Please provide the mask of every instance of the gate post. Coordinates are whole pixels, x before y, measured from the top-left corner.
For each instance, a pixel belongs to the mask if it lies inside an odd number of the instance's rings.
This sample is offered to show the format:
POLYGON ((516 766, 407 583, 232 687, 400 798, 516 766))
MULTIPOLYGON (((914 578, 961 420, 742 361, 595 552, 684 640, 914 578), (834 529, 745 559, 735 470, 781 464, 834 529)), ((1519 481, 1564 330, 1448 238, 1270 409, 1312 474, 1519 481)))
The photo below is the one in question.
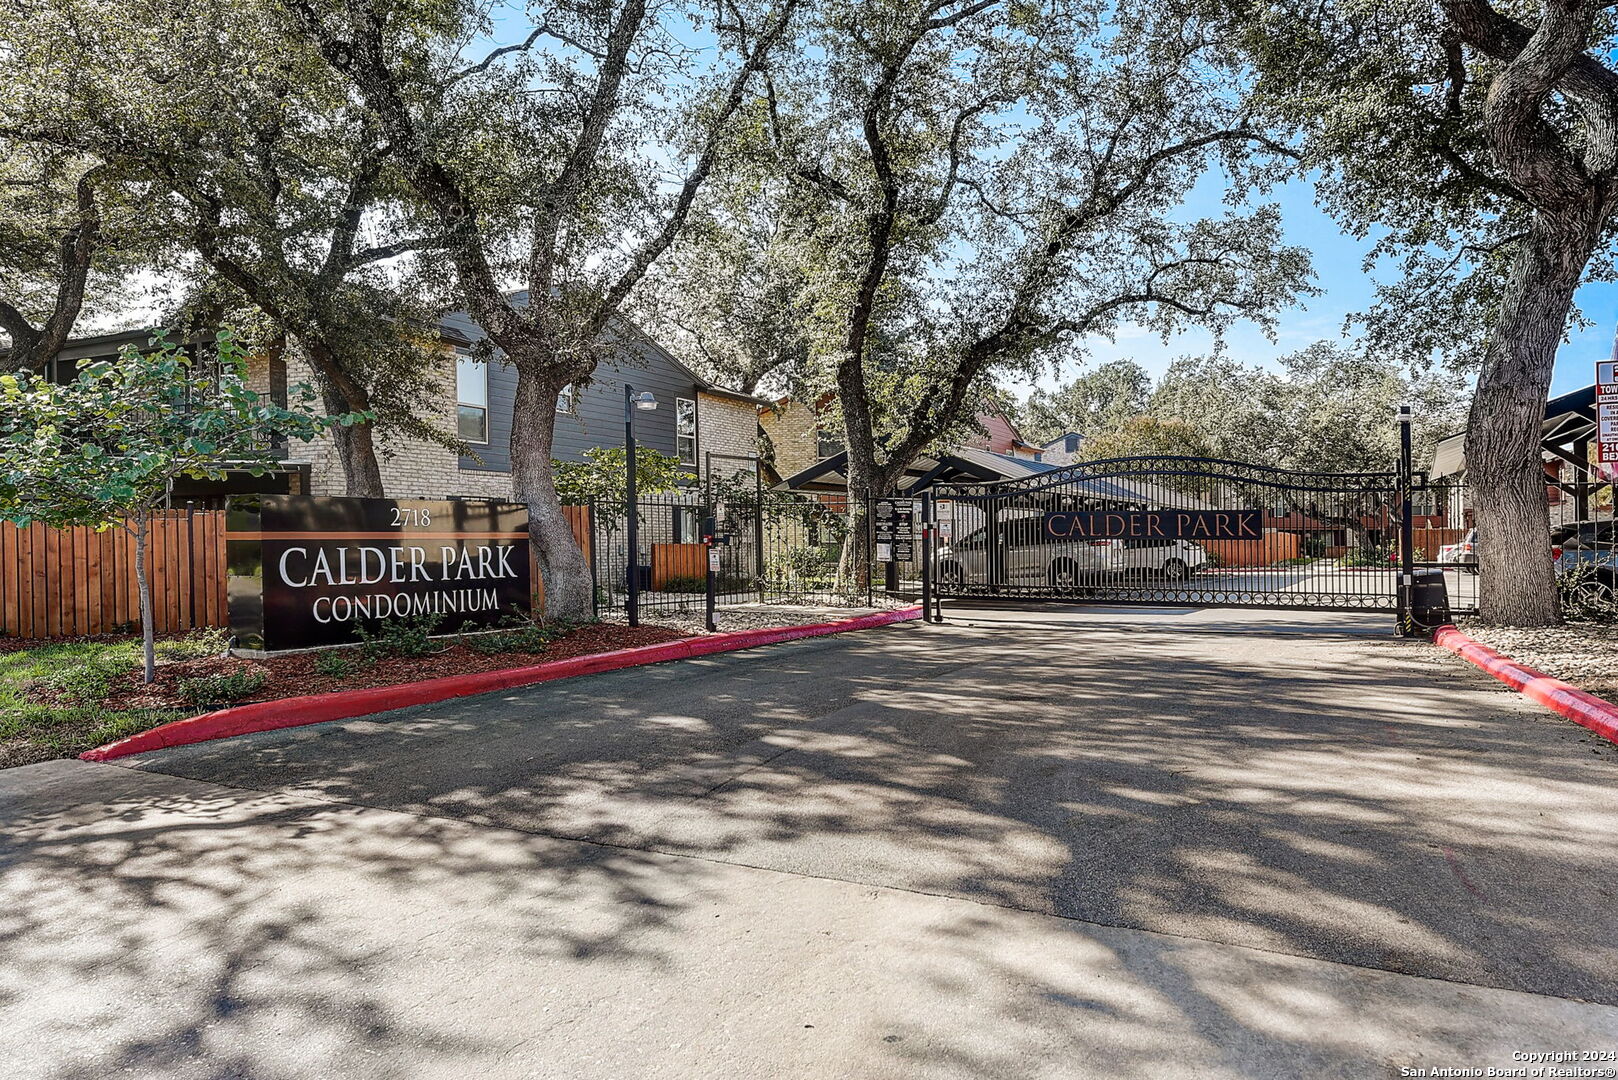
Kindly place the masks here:
POLYGON ((717 521, 712 502, 705 497, 701 509, 702 542, 704 549, 705 587, 705 626, 709 633, 716 632, 716 597, 717 575, 714 565, 716 548, 714 544, 714 538, 717 528, 717 521))
POLYGON ((1398 483, 1399 538, 1399 578, 1397 586, 1397 606, 1398 634, 1410 637, 1414 632, 1411 610, 1414 578, 1413 511, 1412 494, 1413 479, 1412 460, 1412 427, 1413 411, 1410 405, 1401 405, 1397 411, 1400 431, 1400 453, 1398 483))
POLYGON ((932 543, 932 499, 930 493, 923 493, 921 499, 922 509, 920 557, 921 573, 921 615, 923 623, 932 621, 932 564, 933 560, 932 543))
POLYGON ((597 529, 597 504, 596 495, 587 496, 586 506, 587 510, 587 533, 590 543, 590 566, 592 601, 592 615, 597 621, 600 617, 600 589, 598 571, 598 550, 600 545, 597 529))

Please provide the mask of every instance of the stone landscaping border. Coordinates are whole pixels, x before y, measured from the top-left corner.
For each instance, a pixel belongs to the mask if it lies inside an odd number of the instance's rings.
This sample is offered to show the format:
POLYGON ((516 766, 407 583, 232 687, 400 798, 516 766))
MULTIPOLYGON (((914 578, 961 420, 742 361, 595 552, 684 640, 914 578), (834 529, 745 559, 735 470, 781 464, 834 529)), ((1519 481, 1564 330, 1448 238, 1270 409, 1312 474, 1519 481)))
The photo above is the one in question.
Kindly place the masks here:
POLYGON ((921 607, 914 606, 831 622, 721 633, 519 667, 393 685, 246 704, 174 721, 82 753, 80 760, 105 761, 154 750, 215 740, 232 736, 352 718, 460 697, 530 685, 560 679, 876 627, 921 618, 921 607))
POLYGON ((1613 742, 1618 744, 1618 706, 1537 670, 1521 664, 1470 637, 1451 624, 1434 630, 1433 640, 1435 644, 1459 656, 1529 698, 1613 742))

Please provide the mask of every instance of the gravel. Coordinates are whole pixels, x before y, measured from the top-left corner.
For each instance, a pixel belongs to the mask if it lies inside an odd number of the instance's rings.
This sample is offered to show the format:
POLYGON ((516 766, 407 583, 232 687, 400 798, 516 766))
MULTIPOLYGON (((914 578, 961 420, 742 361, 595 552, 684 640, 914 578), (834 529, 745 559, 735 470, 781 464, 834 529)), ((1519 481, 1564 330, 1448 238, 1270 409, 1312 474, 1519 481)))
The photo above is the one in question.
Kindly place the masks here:
POLYGON ((1525 665, 1536 669, 1593 694, 1612 700, 1618 700, 1618 626, 1572 623, 1560 627, 1542 628, 1491 627, 1465 622, 1458 627, 1469 636, 1525 665))
MULTIPOLYGON (((716 611, 717 632, 761 629, 836 621, 912 605, 909 601, 888 601, 879 597, 874 607, 759 605, 730 606, 716 611)), ((677 611, 651 609, 642 612, 642 624, 670 628, 693 634, 707 633, 703 611, 699 607, 691 610, 677 611)), ((603 622, 623 623, 621 613, 603 613, 603 622)))

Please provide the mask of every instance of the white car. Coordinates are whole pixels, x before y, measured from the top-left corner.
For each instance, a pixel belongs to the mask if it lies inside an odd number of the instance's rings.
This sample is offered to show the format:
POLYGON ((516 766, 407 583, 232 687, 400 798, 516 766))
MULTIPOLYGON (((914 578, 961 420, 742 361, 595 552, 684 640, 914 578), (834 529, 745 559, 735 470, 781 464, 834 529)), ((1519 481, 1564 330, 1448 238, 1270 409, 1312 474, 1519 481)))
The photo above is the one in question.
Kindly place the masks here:
MULTIPOLYGON (((1160 576, 1170 581, 1184 581, 1193 569, 1207 562, 1206 551, 1191 541, 1148 538, 1085 540, 1049 536, 1043 529, 1043 513, 1023 511, 1014 515, 1003 514, 997 528, 1001 531, 1005 585, 1042 586, 1059 590, 1114 583, 1118 575, 1160 576)), ((937 557, 938 579, 943 585, 990 584, 985 527, 980 527, 939 548, 937 557)))

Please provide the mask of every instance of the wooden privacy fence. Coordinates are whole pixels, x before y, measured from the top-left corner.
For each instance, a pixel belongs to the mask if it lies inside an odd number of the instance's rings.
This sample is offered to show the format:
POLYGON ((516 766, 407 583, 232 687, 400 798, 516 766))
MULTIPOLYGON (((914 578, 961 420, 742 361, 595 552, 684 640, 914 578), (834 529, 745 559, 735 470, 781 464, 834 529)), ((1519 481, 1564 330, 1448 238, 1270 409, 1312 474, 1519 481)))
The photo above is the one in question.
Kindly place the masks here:
MULTIPOLYGON (((56 637, 110 633, 138 626, 140 618, 133 533, 120 527, 99 532, 88 528, 51 529, 37 524, 23 528, 0 522, 0 632, 18 637, 56 637)), ((173 510, 154 513, 148 538, 147 565, 156 631, 161 634, 227 624, 224 510, 173 510)))

